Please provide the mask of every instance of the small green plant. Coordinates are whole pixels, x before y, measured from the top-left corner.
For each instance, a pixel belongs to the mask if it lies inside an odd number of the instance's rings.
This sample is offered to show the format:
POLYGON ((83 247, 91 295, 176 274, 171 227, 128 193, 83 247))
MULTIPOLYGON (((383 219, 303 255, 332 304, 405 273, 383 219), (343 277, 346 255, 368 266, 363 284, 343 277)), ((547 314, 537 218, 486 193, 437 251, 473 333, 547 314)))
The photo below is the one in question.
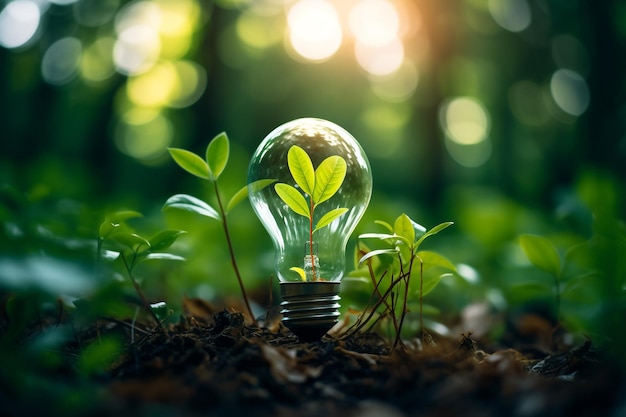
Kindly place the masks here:
POLYGON ((370 330, 385 317, 390 317, 395 334, 394 347, 401 342, 401 333, 405 318, 409 310, 409 295, 418 294, 419 310, 419 323, 424 338, 426 334, 423 323, 423 297, 434 289, 443 278, 456 271, 455 266, 443 256, 435 252, 418 250, 425 239, 438 233, 450 226, 454 222, 444 222, 428 230, 411 219, 406 214, 402 214, 395 221, 393 226, 383 221, 375 221, 386 229, 387 233, 366 233, 359 236, 360 240, 357 247, 357 256, 356 269, 350 273, 350 277, 367 277, 374 288, 363 312, 347 332, 346 336, 354 334, 369 325, 370 330), (372 251, 360 241, 363 239, 374 239, 382 243, 383 247, 372 251), (414 271, 419 264, 419 284, 417 289, 412 279, 414 271), (381 255, 385 255, 386 259, 382 260, 381 255))
POLYGON ((159 314, 164 306, 163 302, 152 304, 148 302, 134 274, 135 267, 146 260, 171 260, 180 261, 185 259, 180 256, 165 252, 184 231, 178 230, 163 230, 148 238, 143 237, 133 231, 125 222, 130 219, 140 217, 141 213, 134 211, 127 210, 114 213, 109 216, 100 224, 97 245, 97 271, 100 272, 100 259, 112 260, 120 260, 139 297, 144 308, 151 316, 160 330, 165 333, 159 314))
MULTIPOLYGON (((347 168, 346 162, 341 156, 333 155, 323 160, 315 170, 308 154, 300 146, 293 145, 288 152, 288 166, 293 179, 303 193, 293 186, 283 183, 279 183, 274 186, 276 193, 287 206, 296 213, 308 219, 309 223, 309 255, 313 260, 314 254, 314 245, 313 237, 315 232, 331 223, 339 217, 347 212, 349 208, 336 208, 325 213, 314 226, 314 210, 320 204, 326 201, 336 194, 345 179, 347 168)), ((293 267, 290 269, 300 274, 302 280, 307 280, 303 268, 293 267)), ((312 262, 312 281, 318 281, 314 262, 312 262)))
POLYGON ((562 263, 558 252, 555 246, 545 237, 535 235, 525 234, 519 237, 519 242, 523 251, 531 263, 537 268, 548 273, 551 277, 554 288, 555 302, 555 315, 558 323, 560 321, 561 309, 561 295, 562 291, 561 287, 562 263))
POLYGON ((189 151, 177 148, 168 148, 169 152, 174 161, 187 172, 208 182, 213 185, 218 207, 217 210, 206 202, 195 197, 185 194, 177 194, 170 197, 165 203, 162 209, 180 209, 192 212, 221 222, 226 239, 231 259, 231 263, 240 287, 245 306, 252 321, 256 321, 249 302, 236 260, 228 227, 227 214, 236 206, 248 196, 248 187, 259 190, 275 182, 275 180, 267 179, 256 181, 248 186, 244 186, 235 193, 225 206, 219 190, 218 181, 228 163, 230 151, 230 144, 227 134, 223 132, 213 138, 207 146, 204 159, 189 151))

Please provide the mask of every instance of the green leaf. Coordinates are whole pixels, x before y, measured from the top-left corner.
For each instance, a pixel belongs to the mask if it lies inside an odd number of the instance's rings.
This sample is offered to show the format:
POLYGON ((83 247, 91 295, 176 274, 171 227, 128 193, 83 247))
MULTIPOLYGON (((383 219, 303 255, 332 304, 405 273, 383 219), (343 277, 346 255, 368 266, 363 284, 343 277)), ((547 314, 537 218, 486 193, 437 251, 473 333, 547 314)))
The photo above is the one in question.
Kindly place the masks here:
POLYGON ((228 213, 236 206, 242 201, 247 198, 250 189, 254 192, 262 189, 277 181, 273 179, 263 179, 252 182, 248 185, 243 187, 234 194, 229 201, 226 208, 226 213, 228 213))
POLYGON ((275 184, 275 190, 283 202, 296 213, 301 215, 309 219, 311 215, 309 211, 309 207, 303 195, 294 187, 287 184, 281 183, 275 184))
POLYGON ((155 314, 157 318, 161 321, 165 320, 166 319, 170 316, 171 312, 166 303, 166 302, 161 301, 163 302, 159 302, 150 304, 150 308, 155 314))
POLYGON ((548 239, 540 236, 526 234, 519 237, 520 244, 524 252, 530 261, 534 266, 555 276, 559 276, 561 269, 561 261, 558 253, 556 249, 548 239))
POLYGON ((302 281, 306 281, 306 276, 305 272, 303 268, 295 267, 291 267, 289 270, 297 273, 300 277, 302 281))
POLYGON ((118 244, 121 248, 128 249, 135 251, 144 246, 147 248, 150 248, 150 242, 146 239, 142 237, 135 233, 118 232, 113 234, 109 236, 109 241, 118 244))
POLYGON ((212 179, 209 165, 199 156, 187 150, 176 148, 168 148, 169 153, 177 164, 186 171, 191 174, 200 178, 209 180, 212 179))
POLYGON ((421 244, 425 239, 438 233, 445 229, 455 223, 453 222, 443 222, 429 230, 423 235, 418 239, 414 246, 414 250, 416 250, 421 244))
POLYGON ((346 175, 347 167, 346 161, 341 156, 331 156, 322 161, 315 172, 313 198, 314 204, 319 204, 329 199, 338 191, 342 184, 346 175))
POLYGON ((296 183, 302 190, 304 192, 312 197, 315 186, 315 172, 309 155, 301 148, 295 145, 288 150, 288 164, 290 172, 296 183))
POLYGON ((314 232, 328 225, 340 216, 347 212, 349 210, 346 208, 338 208, 330 211, 323 215, 319 220, 313 232, 314 232))
POLYGON ((422 261, 424 266, 424 270, 435 268, 443 268, 449 271, 456 271, 457 269, 455 265, 445 257, 437 252, 429 251, 420 251, 416 254, 422 261))
POLYGON ((397 235, 393 234, 377 233, 365 233, 358 236, 361 239, 370 238, 374 238, 383 240, 392 239, 396 239, 397 235))
POLYGON ((118 251, 106 250, 102 250, 100 256, 101 254, 101 259, 106 262, 111 262, 116 260, 120 256, 120 252, 118 251))
POLYGON ((436 287, 443 278, 447 278, 455 276, 451 273, 427 273, 425 272, 423 277, 422 296, 426 295, 436 288, 436 287))
POLYGON ((171 246, 176 240, 179 236, 186 233, 185 231, 177 230, 171 230, 167 229, 159 232, 155 235, 149 239, 150 245, 150 252, 159 252, 171 246))
POLYGON ((359 260, 359 266, 363 264, 364 262, 373 257, 376 256, 383 254, 397 254, 399 250, 395 249, 381 249, 377 250, 374 250, 369 252, 365 255, 359 260))
POLYGON ((398 241, 408 246, 410 243, 405 237, 394 234, 374 233, 365 233, 360 235, 359 234, 359 239, 373 238, 383 240, 387 240, 391 242, 389 243, 394 243, 398 241))
POLYGON ((410 218, 406 214, 402 214, 395 220, 394 227, 394 232, 396 235, 404 237, 409 243, 410 241, 409 247, 415 242, 415 230, 412 222, 410 218))
POLYGON ((411 219, 410 220, 416 232, 417 233, 421 234, 425 233, 427 229, 423 226, 419 224, 411 219))
POLYGON ((375 220, 374 223, 377 224, 378 224, 386 228, 389 232, 389 233, 393 233, 393 227, 388 223, 384 221, 380 220, 375 220))
POLYGON ((184 194, 176 194, 178 195, 171 196, 165 203, 162 209, 165 210, 174 208, 188 211, 221 221, 221 217, 215 209, 205 202, 195 197, 184 194))
POLYGON ((185 261, 186 259, 185 258, 181 256, 168 253, 164 253, 161 252, 157 253, 149 253, 144 256, 140 259, 140 261, 151 260, 166 260, 181 261, 185 261))
POLYGON ((217 180, 224 170, 227 164, 229 157, 229 139, 224 131, 213 138, 207 147, 206 152, 206 160, 209 170, 209 174, 213 180, 217 180))
POLYGON ((106 216, 104 222, 100 224, 99 231, 99 238, 105 238, 112 232, 119 227, 127 220, 134 218, 143 217, 142 213, 136 211, 128 210, 121 210, 106 216))

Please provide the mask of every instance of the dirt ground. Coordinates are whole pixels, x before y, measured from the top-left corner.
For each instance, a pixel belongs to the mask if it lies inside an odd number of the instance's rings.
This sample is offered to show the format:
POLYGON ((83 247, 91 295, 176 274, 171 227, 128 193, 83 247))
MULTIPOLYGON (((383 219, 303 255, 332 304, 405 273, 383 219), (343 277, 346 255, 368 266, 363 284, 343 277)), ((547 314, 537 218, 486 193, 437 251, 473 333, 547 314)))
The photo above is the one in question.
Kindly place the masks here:
POLYGON ((111 371, 111 378, 105 385, 110 400, 102 410, 104 414, 167 416, 329 417, 472 416, 601 416, 626 417, 626 381, 620 367, 603 357, 590 339, 571 346, 562 343, 558 351, 547 352, 539 342, 508 332, 508 346, 476 339, 468 333, 445 337, 433 334, 431 343, 422 344, 419 340, 405 342, 403 346, 391 348, 385 340, 373 334, 354 336, 345 339, 326 337, 319 341, 303 343, 278 322, 262 327, 245 324, 242 314, 226 310, 214 312, 189 304, 192 310, 175 325, 169 327, 166 334, 157 331, 146 334, 130 348, 128 354, 111 371))

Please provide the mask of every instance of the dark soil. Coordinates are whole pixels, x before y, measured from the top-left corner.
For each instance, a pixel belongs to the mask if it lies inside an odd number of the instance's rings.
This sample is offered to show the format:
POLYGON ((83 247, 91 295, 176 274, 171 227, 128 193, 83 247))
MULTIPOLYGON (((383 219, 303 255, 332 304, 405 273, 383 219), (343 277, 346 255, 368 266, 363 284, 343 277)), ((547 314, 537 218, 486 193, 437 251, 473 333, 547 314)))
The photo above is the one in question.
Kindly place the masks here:
POLYGON ((111 400, 102 411, 114 415, 291 417, 321 416, 326 417, 427 416, 602 416, 621 417, 626 415, 626 382, 619 368, 596 352, 590 340, 549 353, 536 345, 523 344, 498 347, 490 350, 467 333, 452 337, 432 336, 432 342, 422 345, 418 340, 392 349, 385 340, 373 334, 343 339, 327 337, 319 341, 302 343, 277 321, 265 328, 245 324, 242 314, 225 310, 212 313, 202 307, 187 315, 164 333, 157 331, 149 333, 129 347, 128 355, 112 369, 112 378, 105 384, 111 400))

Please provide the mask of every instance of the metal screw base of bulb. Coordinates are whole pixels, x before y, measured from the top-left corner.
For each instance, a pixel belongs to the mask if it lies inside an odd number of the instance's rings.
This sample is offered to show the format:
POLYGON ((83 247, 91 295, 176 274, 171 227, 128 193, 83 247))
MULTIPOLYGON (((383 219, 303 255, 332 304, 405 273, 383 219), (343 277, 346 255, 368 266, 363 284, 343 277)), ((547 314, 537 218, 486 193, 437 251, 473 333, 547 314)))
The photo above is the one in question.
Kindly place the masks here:
POLYGON ((282 299, 281 308, 282 321, 300 340, 307 341, 318 340, 337 323, 339 315, 340 299, 339 294, 340 282, 283 282, 280 284, 282 299))

